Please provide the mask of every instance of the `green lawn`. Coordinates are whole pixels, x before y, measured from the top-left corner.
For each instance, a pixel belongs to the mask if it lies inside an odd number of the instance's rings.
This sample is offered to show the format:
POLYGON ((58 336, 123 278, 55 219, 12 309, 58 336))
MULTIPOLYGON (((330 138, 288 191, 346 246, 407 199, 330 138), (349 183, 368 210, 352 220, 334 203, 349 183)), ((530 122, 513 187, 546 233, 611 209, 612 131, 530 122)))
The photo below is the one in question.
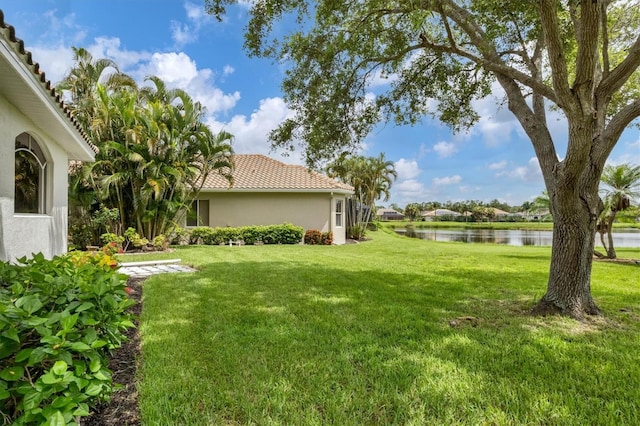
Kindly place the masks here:
MULTIPOLYGON (((384 425, 479 424, 502 425, 629 425, 640 424, 640 267, 597 262, 593 271, 593 293, 608 316, 583 324, 564 318, 531 318, 525 313, 545 290, 550 248, 427 242, 377 231, 370 242, 341 246, 303 246, 183 247, 165 257, 177 257, 201 270, 195 274, 167 274, 149 278, 144 285, 144 306, 141 323, 143 359, 140 374, 140 407, 145 425, 384 425)), ((640 258, 640 250, 619 250, 620 257, 640 258)))

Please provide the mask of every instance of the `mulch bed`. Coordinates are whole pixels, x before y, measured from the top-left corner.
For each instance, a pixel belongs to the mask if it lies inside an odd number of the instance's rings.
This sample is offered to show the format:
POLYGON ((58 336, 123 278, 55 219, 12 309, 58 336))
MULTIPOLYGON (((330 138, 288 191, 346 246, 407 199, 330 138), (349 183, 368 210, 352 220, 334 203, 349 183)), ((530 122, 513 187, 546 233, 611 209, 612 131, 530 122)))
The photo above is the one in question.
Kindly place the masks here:
POLYGON ((100 404, 95 408, 90 416, 81 420, 81 426, 141 426, 138 404, 138 394, 136 386, 136 374, 140 359, 140 339, 138 333, 138 319, 142 310, 141 298, 142 294, 142 284, 145 278, 129 278, 127 284, 132 290, 130 297, 137 302, 130 308, 130 312, 134 315, 136 327, 129 329, 126 334, 129 340, 118 349, 114 351, 110 359, 109 366, 113 374, 113 382, 119 384, 123 387, 116 391, 109 402, 100 404))

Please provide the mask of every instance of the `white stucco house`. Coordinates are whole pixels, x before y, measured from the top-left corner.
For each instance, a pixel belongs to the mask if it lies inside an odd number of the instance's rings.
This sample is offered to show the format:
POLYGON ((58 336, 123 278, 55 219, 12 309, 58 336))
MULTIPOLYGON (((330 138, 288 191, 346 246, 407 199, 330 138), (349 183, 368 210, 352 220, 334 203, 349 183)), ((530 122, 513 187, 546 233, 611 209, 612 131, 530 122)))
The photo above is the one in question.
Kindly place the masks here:
POLYGON ((315 229, 324 232, 332 231, 335 244, 344 244, 346 240, 346 198, 353 194, 353 188, 338 181, 299 165, 289 165, 263 155, 245 155, 237 154, 232 157, 235 167, 233 174, 233 183, 231 187, 226 179, 216 174, 209 175, 192 207, 192 214, 187 219, 186 226, 235 227, 257 225, 273 225, 287 223, 302 227, 306 230, 315 229))
POLYGON ((67 196, 69 160, 93 161, 95 153, 92 147, 62 100, 61 94, 55 91, 20 39, 16 38, 14 28, 4 22, 4 14, 0 9, 0 259, 6 261, 40 252, 49 258, 67 251, 67 196))

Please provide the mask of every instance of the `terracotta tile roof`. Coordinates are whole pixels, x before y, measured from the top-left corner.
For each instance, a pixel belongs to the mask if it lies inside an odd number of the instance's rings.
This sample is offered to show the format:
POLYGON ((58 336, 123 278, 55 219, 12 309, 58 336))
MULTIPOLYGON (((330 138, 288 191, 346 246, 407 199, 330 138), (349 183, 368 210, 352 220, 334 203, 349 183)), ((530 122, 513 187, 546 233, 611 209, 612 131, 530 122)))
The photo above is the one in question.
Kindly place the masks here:
POLYGON ((336 180, 302 166, 286 164, 263 155, 244 155, 236 154, 233 158, 235 169, 233 173, 233 186, 231 187, 226 179, 217 174, 211 175, 207 178, 203 187, 202 191, 218 191, 222 190, 241 191, 294 191, 303 192, 307 191, 314 192, 327 192, 334 191, 344 193, 353 193, 353 188, 336 180))
POLYGON ((43 91, 53 98, 55 102, 67 117, 71 124, 79 133, 90 148, 97 153, 97 148, 91 143, 86 133, 81 129, 80 125, 73 116, 72 112, 62 99, 61 94, 57 92, 50 82, 46 77, 45 72, 40 69, 39 63, 33 61, 32 54, 25 49, 23 40, 16 37, 15 32, 15 28, 4 21, 4 13, 0 8, 0 34, 8 43, 13 45, 13 49, 28 70, 35 75, 36 79, 43 91))

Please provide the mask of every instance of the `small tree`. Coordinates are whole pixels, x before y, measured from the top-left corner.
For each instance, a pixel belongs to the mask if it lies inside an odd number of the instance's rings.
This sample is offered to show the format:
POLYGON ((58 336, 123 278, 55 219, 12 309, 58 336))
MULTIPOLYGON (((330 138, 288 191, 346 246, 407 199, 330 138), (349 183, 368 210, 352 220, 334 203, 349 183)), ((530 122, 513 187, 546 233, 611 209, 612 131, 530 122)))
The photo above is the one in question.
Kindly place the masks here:
POLYGON ((336 178, 354 187, 354 200, 348 213, 348 232, 354 239, 360 239, 364 237, 367 227, 373 216, 375 207, 375 202, 380 199, 387 201, 390 195, 390 189, 393 181, 397 176, 393 162, 386 160, 383 153, 376 157, 369 157, 348 155, 342 156, 327 166, 327 172, 330 177, 336 178))
POLYGON ((628 164, 623 164, 617 166, 609 165, 605 166, 601 180, 601 192, 604 204, 604 208, 600 216, 598 227, 602 244, 606 251, 608 258, 613 259, 617 258, 613 240, 613 224, 618 213, 627 209, 640 197, 640 165, 636 166, 632 166, 628 164), (608 237, 606 243, 604 237, 605 232, 608 237))
POLYGON ((420 217, 420 213, 421 211, 419 205, 416 203, 410 203, 405 207, 404 212, 406 218, 410 221, 416 220, 420 217))

